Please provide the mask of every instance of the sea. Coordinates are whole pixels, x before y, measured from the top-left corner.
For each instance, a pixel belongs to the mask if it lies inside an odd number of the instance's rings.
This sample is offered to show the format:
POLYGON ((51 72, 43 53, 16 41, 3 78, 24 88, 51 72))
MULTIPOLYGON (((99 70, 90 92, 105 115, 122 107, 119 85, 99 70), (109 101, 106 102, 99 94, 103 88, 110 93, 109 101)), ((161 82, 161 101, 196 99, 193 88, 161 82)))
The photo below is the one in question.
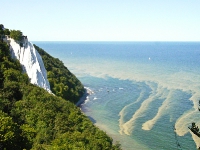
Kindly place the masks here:
POLYGON ((59 58, 72 73, 78 77, 88 91, 89 95, 85 101, 80 107, 84 114, 90 118, 93 123, 113 138, 114 142, 119 141, 123 150, 174 150, 178 149, 187 150, 196 150, 200 145, 200 138, 191 132, 188 128, 193 121, 200 126, 200 111, 198 110, 200 97, 200 42, 46 42, 36 41, 31 43, 33 43, 40 47, 54 57, 59 58))

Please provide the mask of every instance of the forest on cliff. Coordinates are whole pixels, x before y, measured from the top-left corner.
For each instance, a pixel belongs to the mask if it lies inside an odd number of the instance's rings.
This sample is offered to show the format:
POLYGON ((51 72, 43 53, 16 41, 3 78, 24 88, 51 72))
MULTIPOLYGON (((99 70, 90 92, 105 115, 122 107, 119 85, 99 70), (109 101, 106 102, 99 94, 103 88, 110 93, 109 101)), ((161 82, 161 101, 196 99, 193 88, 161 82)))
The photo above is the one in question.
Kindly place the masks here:
POLYGON ((9 47, 5 42, 0 41, 0 148, 4 148, 8 150, 13 149, 17 150, 26 149, 30 149, 37 150, 41 149, 62 150, 68 149, 75 150, 73 149, 82 150, 104 150, 116 150, 121 148, 119 144, 114 145, 112 138, 95 126, 81 111, 75 104, 84 91, 83 86, 77 78, 63 65, 61 61, 52 57, 44 51, 35 45, 35 47, 41 55, 48 73, 48 78, 51 85, 52 91, 55 95, 49 93, 45 90, 30 83, 27 74, 23 73, 22 68, 18 60, 11 59, 9 47))

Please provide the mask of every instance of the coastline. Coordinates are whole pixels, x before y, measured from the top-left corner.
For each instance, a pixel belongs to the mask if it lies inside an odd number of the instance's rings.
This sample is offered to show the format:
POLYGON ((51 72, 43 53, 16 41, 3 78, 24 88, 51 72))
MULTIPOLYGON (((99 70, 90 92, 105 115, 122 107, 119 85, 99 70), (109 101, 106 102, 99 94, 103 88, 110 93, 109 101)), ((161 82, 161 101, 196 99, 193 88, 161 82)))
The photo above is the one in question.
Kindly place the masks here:
POLYGON ((84 87, 85 91, 83 95, 76 104, 77 107, 80 107, 84 102, 85 104, 85 101, 89 98, 87 97, 93 93, 92 90, 91 91, 88 87, 84 87))

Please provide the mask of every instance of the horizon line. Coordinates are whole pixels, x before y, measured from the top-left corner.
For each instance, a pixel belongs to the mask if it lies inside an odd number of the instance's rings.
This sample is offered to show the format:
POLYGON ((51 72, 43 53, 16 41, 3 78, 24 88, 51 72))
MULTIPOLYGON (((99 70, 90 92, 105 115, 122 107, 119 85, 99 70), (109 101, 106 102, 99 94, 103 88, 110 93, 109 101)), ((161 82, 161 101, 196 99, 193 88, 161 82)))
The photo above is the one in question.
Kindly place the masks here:
POLYGON ((80 41, 76 40, 78 41, 73 40, 75 41, 71 41, 65 40, 67 41, 63 40, 59 40, 61 41, 55 40, 56 41, 50 40, 29 40, 32 42, 147 42, 151 43, 156 42, 197 42, 195 43, 199 42, 200 42, 200 41, 91 41, 93 40, 89 41, 87 40, 85 41, 80 41))

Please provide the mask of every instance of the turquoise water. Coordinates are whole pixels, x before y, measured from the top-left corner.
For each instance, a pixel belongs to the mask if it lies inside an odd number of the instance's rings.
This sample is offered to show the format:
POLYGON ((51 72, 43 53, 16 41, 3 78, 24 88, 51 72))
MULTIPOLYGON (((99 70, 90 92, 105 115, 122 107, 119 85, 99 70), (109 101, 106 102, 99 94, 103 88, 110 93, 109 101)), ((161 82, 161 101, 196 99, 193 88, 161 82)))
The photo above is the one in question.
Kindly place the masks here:
POLYGON ((198 102, 200 99, 200 43, 196 42, 33 42, 55 57, 61 59, 68 68, 80 79, 84 86, 90 89, 93 92, 81 106, 82 111, 99 127, 108 133, 116 141, 120 141, 123 149, 128 150, 136 149, 149 150, 161 149, 166 150, 183 149, 190 150, 200 146, 200 139, 189 132, 188 127, 193 122, 200 126, 200 113, 198 110, 198 102), (176 130, 174 131, 174 125, 176 130))

